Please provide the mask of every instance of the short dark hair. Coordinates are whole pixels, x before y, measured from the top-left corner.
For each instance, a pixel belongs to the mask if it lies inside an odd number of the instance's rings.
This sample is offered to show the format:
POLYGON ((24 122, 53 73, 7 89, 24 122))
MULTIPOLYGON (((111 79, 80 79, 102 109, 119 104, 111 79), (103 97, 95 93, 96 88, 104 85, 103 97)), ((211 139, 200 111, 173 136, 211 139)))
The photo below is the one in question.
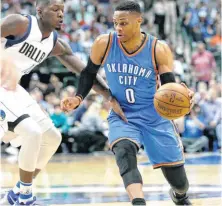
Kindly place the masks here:
POLYGON ((36 0, 36 6, 45 5, 50 4, 50 0, 36 0))
MULTIPOLYGON (((51 2, 52 4, 52 0, 36 0, 36 6, 41 6, 50 5, 51 2)), ((63 1, 64 3, 64 0, 63 1)))
POLYGON ((115 11, 125 11, 134 12, 141 13, 141 9, 139 4, 133 1, 123 1, 125 2, 121 2, 115 9, 115 11))

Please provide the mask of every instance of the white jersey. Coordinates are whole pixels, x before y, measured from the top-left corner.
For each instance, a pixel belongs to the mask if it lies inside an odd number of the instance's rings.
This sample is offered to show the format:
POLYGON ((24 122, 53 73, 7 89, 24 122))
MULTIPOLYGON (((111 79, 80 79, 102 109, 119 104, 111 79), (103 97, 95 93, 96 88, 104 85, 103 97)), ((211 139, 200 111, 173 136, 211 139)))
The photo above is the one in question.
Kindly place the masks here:
MULTIPOLYGON (((29 22, 28 29, 22 37, 16 38, 9 36, 4 43, 4 48, 8 54, 12 57, 15 64, 21 76, 30 72, 36 66, 44 61, 48 57, 52 50, 57 40, 57 33, 52 31, 48 38, 42 39, 42 34, 38 26, 37 17, 28 15, 29 22)), ((18 84, 15 91, 9 91, 0 86, 0 140, 7 130, 12 131, 14 130, 15 124, 13 123, 24 117, 29 116, 38 123, 44 133, 46 131, 50 128, 54 126, 53 125, 47 114, 40 108, 35 100, 29 95, 27 91, 18 84)), ((21 138, 16 138, 14 139, 15 135, 10 135, 6 134, 2 139, 5 143, 11 140, 11 139, 15 140, 15 145, 21 145, 21 138)))
POLYGON ((52 50, 57 40, 57 33, 52 31, 49 37, 44 39, 42 38, 42 34, 40 30, 38 25, 37 18, 34 16, 28 15, 27 18, 29 19, 29 23, 28 28, 26 32, 22 37, 16 38, 10 38, 10 36, 6 38, 6 40, 4 48, 10 56, 12 56, 15 64, 21 76, 30 72, 36 66, 42 62, 48 57, 52 50))

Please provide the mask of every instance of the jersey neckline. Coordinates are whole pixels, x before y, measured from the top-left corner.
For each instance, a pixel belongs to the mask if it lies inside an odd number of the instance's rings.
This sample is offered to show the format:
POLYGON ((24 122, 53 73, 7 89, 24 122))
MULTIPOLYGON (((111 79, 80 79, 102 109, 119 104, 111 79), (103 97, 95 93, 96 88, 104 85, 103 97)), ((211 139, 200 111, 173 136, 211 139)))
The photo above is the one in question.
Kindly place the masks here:
POLYGON ((148 35, 144 32, 140 32, 144 34, 144 38, 141 44, 138 48, 138 49, 130 53, 128 52, 122 44, 118 38, 118 43, 120 47, 120 48, 124 53, 126 55, 130 57, 134 56, 140 52, 144 47, 145 46, 148 39, 148 35))

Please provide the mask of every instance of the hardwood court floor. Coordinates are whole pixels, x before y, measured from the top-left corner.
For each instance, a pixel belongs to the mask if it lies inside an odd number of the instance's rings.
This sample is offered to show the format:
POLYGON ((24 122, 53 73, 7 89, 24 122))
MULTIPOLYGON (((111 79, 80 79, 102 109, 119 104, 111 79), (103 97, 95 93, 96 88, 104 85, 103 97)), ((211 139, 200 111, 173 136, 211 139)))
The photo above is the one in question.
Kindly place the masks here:
MULTIPOLYGON (((88 205, 95 206, 130 206, 127 196, 118 173, 118 169, 113 156, 109 154, 99 153, 92 155, 58 155, 53 158, 42 173, 36 179, 34 185, 34 193, 36 194, 38 202, 42 205, 63 205, 84 206, 88 205)), ((186 167, 187 173, 190 183, 189 195, 193 205, 222 205, 221 195, 222 189, 222 181, 221 154, 217 153, 203 153, 194 155, 187 155, 186 160, 186 167)), ((148 205, 168 206, 173 205, 168 194, 169 186, 159 169, 153 170, 147 159, 144 155, 139 155, 138 160, 139 168, 144 180, 144 192, 148 205)), ((1 166, 1 176, 0 183, 3 191, 14 186, 18 179, 18 170, 16 160, 11 159, 3 156, 1 166)))

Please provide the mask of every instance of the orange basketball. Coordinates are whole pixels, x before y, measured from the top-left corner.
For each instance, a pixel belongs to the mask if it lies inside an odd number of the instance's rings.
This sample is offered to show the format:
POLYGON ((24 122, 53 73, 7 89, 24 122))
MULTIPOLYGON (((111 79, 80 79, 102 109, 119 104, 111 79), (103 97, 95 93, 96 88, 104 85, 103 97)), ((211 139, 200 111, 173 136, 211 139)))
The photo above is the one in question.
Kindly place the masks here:
POLYGON ((190 99, 188 95, 188 92, 186 88, 180 84, 176 83, 167 83, 160 87, 156 92, 154 98, 154 106, 159 115, 167 119, 172 120, 179 118, 189 113, 190 109, 190 99))

